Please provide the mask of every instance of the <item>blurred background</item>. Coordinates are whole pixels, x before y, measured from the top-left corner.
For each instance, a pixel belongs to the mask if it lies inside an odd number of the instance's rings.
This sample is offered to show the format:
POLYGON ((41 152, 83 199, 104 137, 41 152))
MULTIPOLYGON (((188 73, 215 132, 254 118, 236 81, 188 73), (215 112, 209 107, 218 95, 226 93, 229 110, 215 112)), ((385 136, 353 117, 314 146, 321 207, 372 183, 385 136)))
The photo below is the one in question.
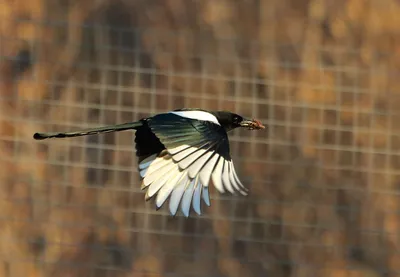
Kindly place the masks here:
POLYGON ((399 199, 400 181, 400 0, 79 0, 0 0, 0 277, 42 276, 61 277, 167 277, 195 276, 220 277, 357 277, 400 276, 400 203, 399 199), (65 131, 138 120, 143 117, 182 107, 228 110, 259 119, 268 126, 268 130, 255 132, 236 130, 230 134, 231 152, 242 181, 252 191, 248 197, 221 195, 211 188, 212 206, 203 208, 203 216, 170 217, 166 206, 157 212, 152 201, 144 202, 133 144, 134 132, 126 132, 60 140, 34 141, 31 134, 38 131, 65 131))

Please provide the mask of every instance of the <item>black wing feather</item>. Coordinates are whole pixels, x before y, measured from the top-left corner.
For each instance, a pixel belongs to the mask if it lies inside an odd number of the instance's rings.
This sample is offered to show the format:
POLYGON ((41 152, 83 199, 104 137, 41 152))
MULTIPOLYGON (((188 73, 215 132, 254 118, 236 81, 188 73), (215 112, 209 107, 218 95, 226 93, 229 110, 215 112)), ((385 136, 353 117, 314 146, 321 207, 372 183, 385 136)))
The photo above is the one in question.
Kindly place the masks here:
POLYGON ((196 145, 202 142, 208 142, 214 145, 208 150, 215 151, 227 160, 231 160, 228 136, 225 130, 221 126, 209 121, 204 121, 186 118, 173 114, 160 114, 149 119, 147 123, 152 132, 157 136, 166 149, 171 149, 183 145, 196 145), (181 134, 180 137, 176 135, 181 134))

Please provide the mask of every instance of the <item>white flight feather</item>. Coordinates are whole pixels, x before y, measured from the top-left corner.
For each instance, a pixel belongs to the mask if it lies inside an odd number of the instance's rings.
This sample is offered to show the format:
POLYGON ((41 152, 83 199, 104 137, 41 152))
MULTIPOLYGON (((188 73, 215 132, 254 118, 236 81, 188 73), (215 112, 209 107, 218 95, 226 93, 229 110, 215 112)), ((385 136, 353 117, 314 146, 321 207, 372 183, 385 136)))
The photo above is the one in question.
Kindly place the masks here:
POLYGON ((160 167, 165 165, 169 162, 167 160, 162 157, 160 157, 148 163, 148 166, 140 170, 140 175, 143 179, 145 176, 145 175, 155 170, 156 169, 160 168, 160 167), (160 163, 163 162, 165 163, 160 163))
POLYGON ((163 157, 159 157, 152 161, 144 168, 140 170, 140 174, 142 178, 143 177, 147 174, 149 174, 153 171, 162 167, 169 163, 170 157, 168 156, 161 156, 163 157))
MULTIPOLYGON (((179 166, 181 169, 185 169, 190 165, 198 160, 200 156, 207 152, 207 149, 198 149, 198 150, 180 161, 179 162, 179 166)), ((190 175, 189 176, 190 178, 190 175)))
POLYGON ((172 156, 173 160, 178 162, 187 157, 191 154, 197 150, 199 149, 195 147, 191 147, 189 148, 184 150, 172 156))
POLYGON ((208 151, 210 152, 206 153, 198 159, 192 164, 190 166, 188 169, 188 173, 190 178, 194 178, 196 175, 200 173, 200 171, 205 164, 209 159, 213 153, 212 151, 208 151))
POLYGON ((194 186, 197 180, 197 178, 192 180, 191 180, 189 184, 186 188, 183 196, 181 202, 181 210, 183 214, 187 217, 189 216, 191 204, 193 196, 194 190, 194 186))
POLYGON ((144 178, 148 176, 149 176, 155 172, 160 170, 165 167, 170 165, 171 163, 170 164, 171 159, 168 157, 161 157, 157 159, 156 159, 151 165, 140 172, 142 177, 144 178))
POLYGON ((196 181, 197 179, 197 183, 195 185, 195 189, 193 195, 192 205, 195 212, 199 215, 201 215, 201 194, 203 186, 202 185, 197 175, 196 181))
POLYGON ((229 179, 229 162, 225 160, 224 159, 224 163, 222 179, 226 189, 233 194, 235 192, 229 179))
POLYGON ((169 205, 170 213, 173 215, 175 215, 179 206, 181 199, 187 185, 190 180, 187 176, 186 173, 185 175, 179 182, 172 192, 170 199, 169 205))
POLYGON ((180 172, 179 170, 176 172, 174 172, 175 176, 162 187, 159 191, 156 198, 156 204, 158 208, 162 206, 166 200, 170 195, 173 190, 177 185, 186 173, 184 172, 180 172))
POLYGON ((168 148, 168 152, 172 155, 176 154, 177 153, 190 147, 192 146, 188 145, 184 144, 185 145, 182 145, 169 149, 168 148))
POLYGON ((237 182, 236 181, 233 174, 232 167, 232 161, 229 161, 228 164, 229 180, 231 184, 237 191, 241 191, 241 189, 237 182))
POLYGON ((202 195, 202 197, 207 206, 210 206, 211 202, 210 204, 209 191, 209 190, 208 186, 203 186, 202 195))
POLYGON ((200 172, 200 178, 201 182, 204 186, 208 186, 211 176, 212 173, 216 163, 217 163, 218 159, 220 156, 219 154, 215 153, 211 159, 206 163, 200 172))
POLYGON ((160 178, 165 175, 168 171, 172 169, 175 165, 173 162, 170 162, 170 163, 164 166, 160 169, 147 174, 144 179, 143 181, 144 185, 144 187, 146 187, 156 180, 160 178))
POLYGON ((211 175, 214 185, 216 188, 220 193, 224 193, 225 191, 225 190, 222 183, 222 171, 223 169, 224 159, 221 157, 217 163, 215 169, 211 175))
POLYGON ((175 168, 173 168, 164 175, 159 178, 150 184, 150 185, 147 191, 147 195, 150 197, 151 197, 157 193, 161 188, 161 187, 165 185, 165 183, 170 181, 170 177, 172 177, 176 172, 177 170, 179 173, 179 169, 177 165, 175 165, 175 168))
POLYGON ((241 182, 237 174, 233 163, 232 164, 232 170, 234 177, 236 181, 240 186, 243 190, 248 191, 248 190, 241 182))

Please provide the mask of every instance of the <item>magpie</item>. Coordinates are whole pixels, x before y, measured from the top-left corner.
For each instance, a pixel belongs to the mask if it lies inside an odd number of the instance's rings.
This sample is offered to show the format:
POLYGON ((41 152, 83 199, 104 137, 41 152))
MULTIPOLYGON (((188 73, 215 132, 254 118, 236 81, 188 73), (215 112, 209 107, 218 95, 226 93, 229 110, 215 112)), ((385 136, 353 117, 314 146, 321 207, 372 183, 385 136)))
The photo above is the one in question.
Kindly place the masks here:
POLYGON ((32 137, 36 140, 41 140, 49 138, 62 138, 73 137, 127 130, 135 130, 135 145, 139 171, 142 181, 141 190, 146 189, 145 200, 155 198, 156 210, 160 209, 169 197, 169 211, 171 215, 175 216, 180 206, 185 217, 189 216, 191 205, 197 214, 201 216, 201 199, 210 207, 209 188, 209 182, 212 181, 216 189, 221 193, 229 192, 233 194, 238 192, 244 195, 248 195, 248 190, 239 179, 230 154, 230 149, 227 132, 239 127, 246 128, 250 130, 257 130, 265 128, 260 121, 253 119, 246 119, 237 114, 225 111, 208 111, 200 109, 193 109, 183 108, 141 119, 139 121, 72 132, 60 133, 35 133, 32 137))

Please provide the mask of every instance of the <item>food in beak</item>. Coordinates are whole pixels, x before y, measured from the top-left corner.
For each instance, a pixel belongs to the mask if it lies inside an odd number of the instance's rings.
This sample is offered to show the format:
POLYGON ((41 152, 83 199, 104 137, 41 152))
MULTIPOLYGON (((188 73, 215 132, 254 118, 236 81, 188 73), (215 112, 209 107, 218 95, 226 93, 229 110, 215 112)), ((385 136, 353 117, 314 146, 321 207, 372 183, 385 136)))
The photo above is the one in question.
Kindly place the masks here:
POLYGON ((251 120, 247 120, 243 121, 241 125, 244 127, 248 128, 250 130, 256 130, 265 129, 265 126, 258 120, 253 119, 251 120))

